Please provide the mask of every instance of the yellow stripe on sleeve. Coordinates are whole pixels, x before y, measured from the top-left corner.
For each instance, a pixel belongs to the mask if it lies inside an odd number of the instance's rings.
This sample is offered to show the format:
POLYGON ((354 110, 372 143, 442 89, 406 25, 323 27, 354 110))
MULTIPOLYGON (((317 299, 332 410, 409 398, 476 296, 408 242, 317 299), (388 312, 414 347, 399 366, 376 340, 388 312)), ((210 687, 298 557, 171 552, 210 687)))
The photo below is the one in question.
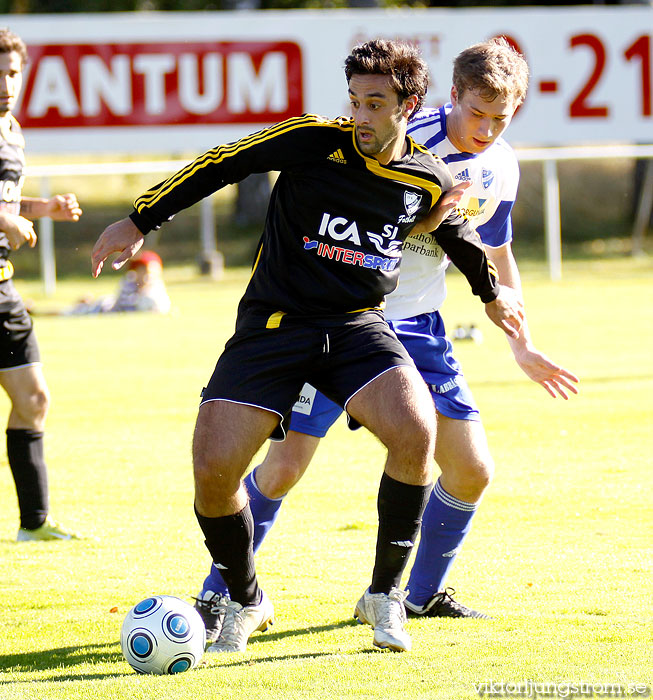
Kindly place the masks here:
POLYGON ((134 207, 140 213, 144 207, 155 205, 163 197, 198 171, 207 166, 218 164, 224 160, 249 148, 289 132, 295 129, 307 126, 326 126, 344 131, 352 129, 350 122, 337 119, 333 120, 328 120, 317 115, 304 115, 306 116, 292 118, 268 128, 245 137, 231 144, 225 144, 210 150, 189 164, 166 180, 157 188, 148 191, 136 199, 134 207))

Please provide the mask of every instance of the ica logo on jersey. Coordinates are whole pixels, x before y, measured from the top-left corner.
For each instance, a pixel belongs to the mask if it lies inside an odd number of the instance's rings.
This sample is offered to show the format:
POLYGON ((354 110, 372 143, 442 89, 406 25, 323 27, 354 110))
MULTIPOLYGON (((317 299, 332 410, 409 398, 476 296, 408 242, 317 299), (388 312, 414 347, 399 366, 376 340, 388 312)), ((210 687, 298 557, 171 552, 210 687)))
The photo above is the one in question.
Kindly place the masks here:
MULTIPOLYGON (((316 250, 318 256, 323 257, 347 264, 370 268, 390 271, 395 269, 399 262, 401 250, 401 240, 396 240, 400 229, 392 224, 385 224, 382 233, 365 232, 367 239, 383 257, 331 244, 325 241, 313 240, 305 236, 303 240, 305 250, 316 250)), ((362 247, 361 236, 357 223, 343 217, 333 216, 325 212, 322 217, 318 232, 319 237, 341 242, 348 242, 357 247, 362 247)))
MULTIPOLYGON (((328 213, 324 213, 321 222, 318 235, 323 237, 327 236, 337 241, 350 241, 357 246, 361 246, 361 239, 358 227, 355 221, 351 222, 342 217, 331 217, 328 213)), ((382 234, 366 231, 367 238, 375 247, 379 253, 392 256, 397 255, 401 248, 401 241, 396 239, 400 228, 391 224, 385 224, 382 234)))

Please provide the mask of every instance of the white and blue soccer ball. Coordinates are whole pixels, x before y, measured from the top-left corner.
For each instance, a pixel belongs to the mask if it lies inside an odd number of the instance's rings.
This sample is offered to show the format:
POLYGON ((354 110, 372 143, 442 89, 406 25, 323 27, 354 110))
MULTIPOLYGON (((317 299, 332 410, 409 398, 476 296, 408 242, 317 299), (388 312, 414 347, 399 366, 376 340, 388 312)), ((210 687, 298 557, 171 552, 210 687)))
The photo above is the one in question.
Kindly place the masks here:
POLYGON ((140 673, 162 675, 184 672, 196 666, 204 654, 206 635, 205 626, 198 612, 189 604, 174 596, 160 595, 146 598, 134 606, 127 614, 121 629, 121 649, 126 660, 134 670, 140 673))

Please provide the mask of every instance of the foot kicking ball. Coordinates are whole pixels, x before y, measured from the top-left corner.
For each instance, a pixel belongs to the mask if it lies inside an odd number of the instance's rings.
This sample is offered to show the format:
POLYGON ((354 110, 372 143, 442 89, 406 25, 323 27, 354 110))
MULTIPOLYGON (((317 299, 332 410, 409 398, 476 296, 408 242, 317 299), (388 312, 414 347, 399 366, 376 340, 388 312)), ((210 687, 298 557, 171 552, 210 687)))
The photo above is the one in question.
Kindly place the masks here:
POLYGON ((176 597, 164 595, 146 598, 133 607, 126 616, 121 629, 121 647, 124 657, 134 670, 140 673, 161 675, 179 673, 195 667, 202 658, 205 647, 205 626, 198 612, 191 605, 176 597))

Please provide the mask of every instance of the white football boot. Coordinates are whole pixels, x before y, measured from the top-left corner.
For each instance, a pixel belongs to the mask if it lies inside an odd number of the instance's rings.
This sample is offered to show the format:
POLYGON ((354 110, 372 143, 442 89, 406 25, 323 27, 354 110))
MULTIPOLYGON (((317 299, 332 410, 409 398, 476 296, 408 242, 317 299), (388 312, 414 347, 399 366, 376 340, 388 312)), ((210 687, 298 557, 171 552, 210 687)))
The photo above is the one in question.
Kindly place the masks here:
POLYGON ((256 631, 266 631, 274 622, 274 611, 272 603, 262 590, 260 604, 244 606, 235 601, 224 599, 218 605, 224 612, 220 634, 214 643, 207 649, 207 653, 224 653, 245 652, 249 637, 256 631))
POLYGON ((411 638, 403 628, 406 621, 406 614, 404 606, 404 600, 407 593, 394 586, 388 594, 382 593, 372 594, 367 590, 358 602, 355 609, 354 616, 361 624, 368 624, 374 628, 374 635, 373 644, 380 648, 396 651, 411 651, 411 638))

